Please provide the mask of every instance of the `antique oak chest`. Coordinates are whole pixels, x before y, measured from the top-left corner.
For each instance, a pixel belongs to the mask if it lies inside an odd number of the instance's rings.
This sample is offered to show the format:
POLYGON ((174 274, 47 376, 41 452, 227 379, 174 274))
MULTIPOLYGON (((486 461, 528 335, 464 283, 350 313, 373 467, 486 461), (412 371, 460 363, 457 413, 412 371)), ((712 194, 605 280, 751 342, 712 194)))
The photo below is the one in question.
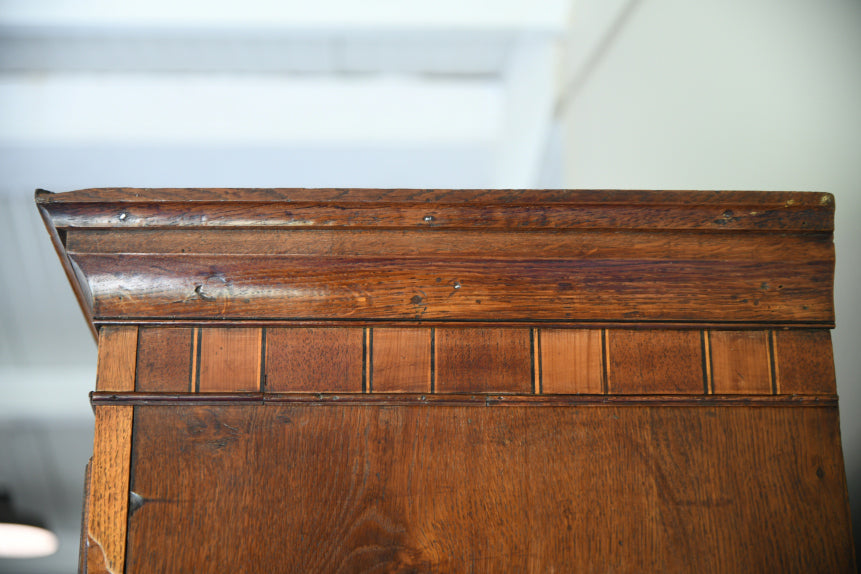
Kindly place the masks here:
POLYGON ((91 572, 851 572, 855 567, 842 454, 830 331, 833 326, 833 197, 820 193, 616 191, 496 191, 292 189, 90 189, 59 194, 37 191, 36 201, 99 345, 98 380, 92 398, 96 429, 83 524, 81 570, 91 572))

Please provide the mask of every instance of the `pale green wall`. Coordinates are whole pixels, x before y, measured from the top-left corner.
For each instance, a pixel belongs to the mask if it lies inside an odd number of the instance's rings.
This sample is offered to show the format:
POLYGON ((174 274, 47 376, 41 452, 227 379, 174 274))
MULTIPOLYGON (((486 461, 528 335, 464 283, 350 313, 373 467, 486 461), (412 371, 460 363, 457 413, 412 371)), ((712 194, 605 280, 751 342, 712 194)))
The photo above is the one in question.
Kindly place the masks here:
POLYGON ((834 334, 843 443, 857 536, 861 528, 861 2, 841 0, 764 0, 700 1, 645 0, 639 2, 617 37, 576 93, 572 94, 565 111, 566 188, 825 190, 836 195, 837 283, 836 288, 837 328, 834 334))

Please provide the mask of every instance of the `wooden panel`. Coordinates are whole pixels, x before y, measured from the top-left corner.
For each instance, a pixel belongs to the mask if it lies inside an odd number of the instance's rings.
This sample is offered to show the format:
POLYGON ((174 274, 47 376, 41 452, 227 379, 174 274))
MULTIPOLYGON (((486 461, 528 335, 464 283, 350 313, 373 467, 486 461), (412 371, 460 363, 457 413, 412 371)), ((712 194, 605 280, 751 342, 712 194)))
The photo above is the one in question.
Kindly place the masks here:
POLYGON ((134 326, 105 326, 100 329, 99 334, 97 380, 96 387, 98 391, 133 391, 135 387, 135 377, 137 346, 138 328, 134 326))
POLYGON ((431 329, 399 329, 375 328, 371 331, 372 368, 369 385, 369 391, 390 392, 412 392, 427 393, 431 391, 431 329))
POLYGON ((580 394, 578 393, 595 394, 604 392, 603 353, 602 330, 598 329, 583 330, 577 329, 562 330, 558 329, 536 329, 539 340, 540 356, 539 390, 544 393, 580 394))
POLYGON ((532 354, 529 329, 465 329, 445 328, 436 330, 435 351, 435 386, 437 392, 486 392, 495 393, 514 392, 529 393, 533 385, 532 354))
POLYGON ((262 330, 258 328, 200 328, 200 346, 198 391, 203 392, 234 391, 256 391, 260 390, 262 341, 262 330))
POLYGON ((720 394, 746 393, 757 394, 767 394, 772 393, 771 359, 768 340, 769 333, 765 331, 711 331, 709 335, 710 361, 712 372, 713 392, 720 394))
POLYGON ((101 406, 95 408, 95 431, 94 452, 90 469, 90 484, 87 508, 88 517, 87 538, 87 574, 118 573, 124 571, 131 449, 133 406, 101 406))
POLYGON ((266 390, 274 392, 303 391, 330 392, 361 392, 363 384, 363 330, 354 328, 269 328, 267 332, 266 375, 266 390))
POLYGON ((577 409, 454 407, 447 408, 331 406, 324 408, 272 405, 200 407, 138 407, 134 488, 146 502, 129 520, 128 572, 190 571, 339 572, 609 572, 851 572, 854 565, 836 408, 693 407, 658 408, 600 407, 577 409), (249 543, 237 547, 237 532, 249 543))
POLYGON ((832 261, 793 262, 701 261, 635 261, 446 259, 396 258, 316 258, 285 256, 126 255, 78 254, 71 257, 89 278, 93 293, 95 317, 122 316, 188 318, 198 317, 440 320, 486 320, 717 321, 832 322, 832 261))
POLYGON ((691 330, 611 330, 607 331, 608 346, 607 371, 608 392, 616 394, 703 394, 705 387, 703 372, 700 332, 691 330))
POLYGON ((193 389, 192 374, 193 328, 153 327, 141 327, 139 331, 136 390, 143 392, 186 392, 193 389))
POLYGON ((776 384, 778 392, 788 394, 836 394, 836 382, 830 330, 790 330, 790 331, 774 331, 775 343, 776 384))
POLYGON ((834 255, 833 241, 828 233, 793 233, 779 234, 747 232, 729 232, 705 235, 691 231, 617 231, 597 230, 575 231, 518 231, 446 229, 422 230, 280 229, 248 229, 214 228, 203 234, 197 229, 76 229, 68 231, 66 246, 69 253, 159 253, 263 255, 295 255, 337 257, 373 257, 383 253, 394 256, 462 258, 469 257, 536 259, 710 260, 789 261, 833 260, 834 255))

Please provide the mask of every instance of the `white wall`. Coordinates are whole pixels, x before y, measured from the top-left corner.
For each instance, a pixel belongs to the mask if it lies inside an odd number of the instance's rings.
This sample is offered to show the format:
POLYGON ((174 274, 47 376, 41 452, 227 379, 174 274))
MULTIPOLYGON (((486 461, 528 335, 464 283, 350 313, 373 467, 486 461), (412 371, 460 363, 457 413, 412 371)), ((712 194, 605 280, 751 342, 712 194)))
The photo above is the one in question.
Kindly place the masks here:
POLYGON ((731 0, 699 2, 676 0, 646 0, 636 3, 624 27, 592 69, 589 78, 570 94, 565 108, 566 186, 576 188, 822 190, 836 195, 837 280, 836 285, 837 328, 833 336, 841 410, 841 428, 856 535, 861 531, 861 347, 861 172, 861 2, 846 0, 731 0))

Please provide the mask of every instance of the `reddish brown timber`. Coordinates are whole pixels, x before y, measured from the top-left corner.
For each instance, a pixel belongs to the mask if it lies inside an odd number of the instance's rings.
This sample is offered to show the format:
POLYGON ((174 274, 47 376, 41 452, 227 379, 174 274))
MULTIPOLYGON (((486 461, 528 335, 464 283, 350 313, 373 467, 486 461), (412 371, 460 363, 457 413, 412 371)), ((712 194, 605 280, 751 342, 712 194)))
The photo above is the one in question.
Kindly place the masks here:
POLYGON ((79 254, 72 257, 86 275, 94 297, 93 312, 97 319, 123 317, 148 318, 221 318, 461 320, 543 320, 714 321, 833 322, 832 282, 833 261, 788 262, 700 261, 625 261, 381 258, 315 258, 288 256, 118 255, 79 254))
POLYGON ((209 228, 204 235, 198 229, 152 228, 68 229, 66 247, 70 254, 89 253, 251 255, 294 255, 336 257, 372 257, 384 253, 394 256, 425 257, 477 257, 519 259, 668 260, 673 259, 689 260, 804 261, 834 259, 834 249, 830 232, 803 232, 781 233, 752 231, 734 232, 719 231, 555 230, 537 231, 424 229, 419 230, 365 229, 289 229, 227 228, 209 228))
POLYGON ((37 195, 37 201, 78 284, 78 291, 94 323, 118 320, 291 320, 438 321, 603 322, 752 323, 784 326, 833 324, 833 196, 820 193, 803 193, 552 190, 272 190, 196 189, 186 190, 108 189, 37 195))
POLYGON ((776 392, 785 394, 798 393, 836 393, 836 380, 830 330, 799 330, 783 331, 774 331, 774 341, 776 392))
POLYGON ((670 409, 608 406, 583 409, 369 407, 358 406, 322 408, 271 404, 262 406, 136 406, 134 490, 146 501, 129 519, 127 571, 280 572, 432 571, 437 572, 575 572, 588 571, 667 572, 852 571, 854 564, 836 408, 679 407, 670 409))
POLYGON ((140 327, 138 339, 138 353, 135 389, 142 392, 182 392, 194 388, 194 373, 192 368, 193 328, 161 327, 140 327))
POLYGON ((636 395, 536 394, 450 393, 439 394, 392 392, 358 393, 291 392, 171 393, 117 392, 91 392, 90 397, 92 405, 191 405, 262 404, 275 403, 321 406, 374 406, 378 407, 401 406, 441 407, 454 406, 494 407, 586 407, 608 405, 665 407, 688 406, 735 406, 766 407, 781 406, 804 407, 837 406, 837 395, 743 395, 739 394, 721 395, 636 395))

